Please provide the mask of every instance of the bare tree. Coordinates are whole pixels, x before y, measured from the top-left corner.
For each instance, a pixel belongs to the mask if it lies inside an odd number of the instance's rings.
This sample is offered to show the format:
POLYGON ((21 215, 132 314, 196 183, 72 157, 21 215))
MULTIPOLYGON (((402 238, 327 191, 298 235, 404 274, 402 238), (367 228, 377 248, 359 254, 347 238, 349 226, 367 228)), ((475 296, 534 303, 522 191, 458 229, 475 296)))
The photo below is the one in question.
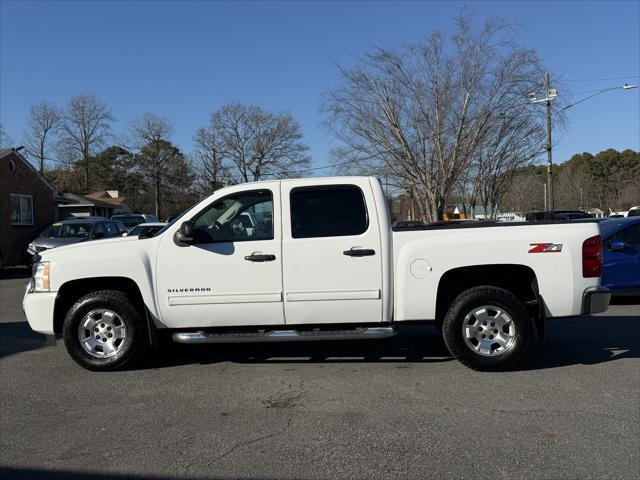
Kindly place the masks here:
POLYGON ((157 142, 163 139, 168 141, 173 133, 173 127, 167 118, 158 116, 150 113, 146 113, 131 121, 128 141, 133 145, 129 146, 134 149, 141 149, 146 145, 150 143, 157 142))
POLYGON ((518 172, 511 180, 509 188, 503 198, 503 211, 511 211, 521 213, 525 213, 534 210, 544 210, 544 204, 545 178, 540 172, 536 172, 528 169, 525 169, 518 172))
POLYGON ((159 217, 162 209, 162 190, 168 178, 172 165, 178 162, 184 162, 184 155, 168 141, 173 131, 170 123, 167 119, 149 113, 145 113, 133 121, 130 126, 130 140, 139 152, 136 156, 136 164, 138 169, 152 185, 154 202, 154 214, 159 217))
POLYGON ((7 134, 5 129, 2 123, 0 123, 0 147, 11 146, 13 145, 14 141, 13 137, 7 134))
POLYGON ((198 131, 196 138, 199 153, 208 161, 215 161, 207 167, 217 172, 225 169, 233 181, 241 182, 256 181, 270 176, 285 177, 299 176, 309 167, 310 159, 306 154, 308 147, 303 142, 299 124, 288 114, 274 114, 256 106, 250 106, 235 102, 224 106, 212 114, 208 126, 198 131))
POLYGON ((457 20, 457 29, 449 44, 444 34, 437 31, 420 44, 394 50, 378 48, 359 65, 351 69, 341 68, 342 84, 329 93, 324 105, 330 130, 343 144, 333 152, 350 170, 387 175, 396 186, 403 189, 416 201, 422 217, 428 221, 442 218, 446 202, 460 178, 482 151, 485 156, 495 159, 504 157, 504 149, 499 147, 506 142, 512 121, 518 124, 521 115, 526 115, 526 95, 543 75, 536 52, 514 45, 512 26, 496 20, 487 21, 479 30, 474 30, 471 16, 464 10, 457 20))
POLYGON ((45 101, 43 101, 38 104, 31 107, 28 122, 28 126, 25 140, 27 153, 36 161, 39 168, 40 173, 44 174, 46 160, 50 158, 49 145, 52 141, 60 126, 60 122, 62 117, 60 111, 55 105, 45 101))
POLYGON ((524 114, 526 104, 518 109, 512 109, 507 113, 496 120, 489 133, 480 146, 468 169, 473 175, 473 185, 471 199, 465 204, 471 207, 471 214, 476 205, 482 205, 486 217, 495 217, 497 210, 513 179, 520 168, 530 164, 542 151, 544 132, 537 123, 535 116, 524 114))
POLYGON ((220 132, 215 129, 211 124, 207 127, 202 127, 197 130, 194 138, 195 146, 195 150, 193 155, 203 193, 209 194, 222 186, 228 179, 228 172, 226 167, 223 163, 225 158, 225 152, 220 132))
POLYGON ((93 94, 89 93, 82 93, 70 99, 63 115, 62 126, 63 140, 66 144, 67 148, 71 148, 79 154, 84 170, 84 190, 89 192, 90 184, 90 158, 97 150, 103 146, 110 133, 111 123, 114 119, 108 107, 93 94))

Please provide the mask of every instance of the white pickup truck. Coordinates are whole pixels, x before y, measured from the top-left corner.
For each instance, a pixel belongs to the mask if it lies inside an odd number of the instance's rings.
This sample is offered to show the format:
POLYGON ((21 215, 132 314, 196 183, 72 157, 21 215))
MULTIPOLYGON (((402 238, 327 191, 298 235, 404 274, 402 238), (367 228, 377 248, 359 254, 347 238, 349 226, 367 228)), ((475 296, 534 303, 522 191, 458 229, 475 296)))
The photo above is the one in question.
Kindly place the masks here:
POLYGON ((507 369, 523 355, 535 330, 543 337, 545 319, 606 311, 611 294, 600 286, 601 244, 597 223, 564 223, 508 224, 473 222, 456 226, 420 227, 393 231, 380 181, 370 176, 286 180, 241 184, 216 191, 152 237, 119 238, 71 245, 44 252, 36 261, 22 305, 32 330, 48 334, 62 334, 69 354, 79 365, 94 370, 118 369, 129 365, 164 334, 181 343, 214 343, 325 340, 381 338, 396 334, 399 326, 411 323, 433 323, 441 328, 450 353, 468 367, 481 370, 507 369), (252 219, 252 229, 246 229, 247 211, 252 219))

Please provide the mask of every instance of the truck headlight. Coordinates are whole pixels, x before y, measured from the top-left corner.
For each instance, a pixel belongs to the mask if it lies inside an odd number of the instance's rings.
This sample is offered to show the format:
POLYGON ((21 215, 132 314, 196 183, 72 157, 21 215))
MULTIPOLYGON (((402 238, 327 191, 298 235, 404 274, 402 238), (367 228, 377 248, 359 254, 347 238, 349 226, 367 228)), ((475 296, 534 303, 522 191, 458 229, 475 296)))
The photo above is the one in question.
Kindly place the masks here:
POLYGON ((33 292, 50 292, 50 263, 47 261, 43 262, 40 262, 34 265, 33 274, 33 292))

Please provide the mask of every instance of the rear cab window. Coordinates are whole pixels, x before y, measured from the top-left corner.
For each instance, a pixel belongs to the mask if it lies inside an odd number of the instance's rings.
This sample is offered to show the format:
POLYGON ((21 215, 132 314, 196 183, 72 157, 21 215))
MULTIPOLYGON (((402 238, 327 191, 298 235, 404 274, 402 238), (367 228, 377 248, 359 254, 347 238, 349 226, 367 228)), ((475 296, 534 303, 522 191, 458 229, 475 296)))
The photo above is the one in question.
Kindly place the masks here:
POLYGON ((363 191, 355 185, 329 185, 325 186, 297 187, 290 192, 291 218, 291 232, 292 238, 310 238, 360 235, 367 232, 369 221, 363 191))

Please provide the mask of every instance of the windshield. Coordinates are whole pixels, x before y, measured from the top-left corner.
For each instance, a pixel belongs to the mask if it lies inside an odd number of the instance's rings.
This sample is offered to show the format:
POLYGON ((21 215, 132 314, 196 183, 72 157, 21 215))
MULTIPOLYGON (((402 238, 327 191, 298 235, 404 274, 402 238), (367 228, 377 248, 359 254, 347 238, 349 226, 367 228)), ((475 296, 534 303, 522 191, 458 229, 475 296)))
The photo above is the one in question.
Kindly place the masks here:
POLYGON ((128 235, 131 236, 138 235, 141 231, 142 227, 139 225, 137 225, 128 232, 128 235))
POLYGON ((637 223, 624 218, 619 219, 615 218, 616 219, 606 220, 600 223, 603 240, 607 238, 614 232, 630 224, 637 223))
POLYGON ((116 220, 121 222, 128 228, 130 228, 145 222, 144 216, 132 215, 130 216, 124 216, 112 217, 112 220, 116 220))
POLYGON ((47 237, 58 238, 80 238, 89 236, 93 224, 89 223, 70 223, 68 224, 54 224, 45 231, 47 237))
POLYGON ((55 237, 59 236, 58 231, 59 233, 61 226, 62 228, 62 224, 58 223, 54 224, 53 224, 45 229, 40 235, 42 237, 55 237))

